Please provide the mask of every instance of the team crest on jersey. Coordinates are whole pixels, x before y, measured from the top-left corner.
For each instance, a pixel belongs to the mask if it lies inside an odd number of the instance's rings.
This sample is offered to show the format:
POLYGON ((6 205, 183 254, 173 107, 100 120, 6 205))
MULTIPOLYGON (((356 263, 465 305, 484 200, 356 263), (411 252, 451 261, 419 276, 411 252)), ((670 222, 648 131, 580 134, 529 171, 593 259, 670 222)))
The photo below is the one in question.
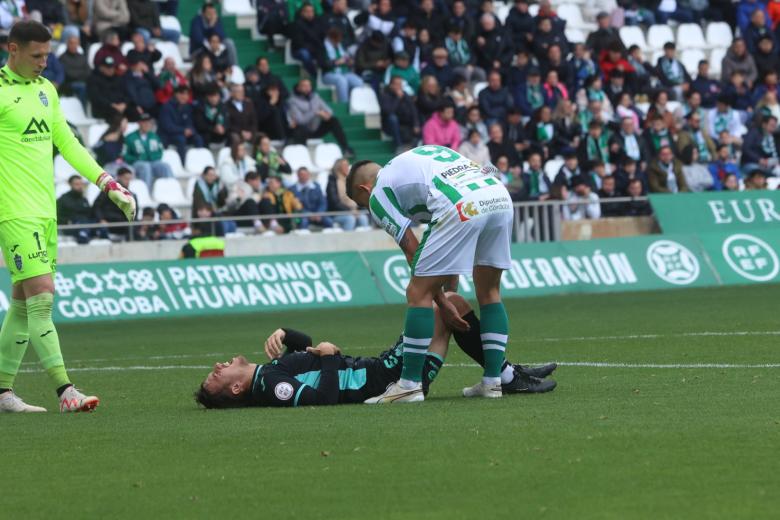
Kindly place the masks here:
POLYGON ((455 205, 461 222, 465 222, 478 215, 479 213, 473 202, 460 202, 455 205))
POLYGON ((277 384, 274 389, 274 394, 278 399, 283 401, 288 400, 293 396, 294 390, 291 384, 286 382, 282 382, 277 384))
POLYGON ((45 93, 43 91, 39 91, 39 98, 44 107, 48 107, 49 102, 47 97, 45 93))

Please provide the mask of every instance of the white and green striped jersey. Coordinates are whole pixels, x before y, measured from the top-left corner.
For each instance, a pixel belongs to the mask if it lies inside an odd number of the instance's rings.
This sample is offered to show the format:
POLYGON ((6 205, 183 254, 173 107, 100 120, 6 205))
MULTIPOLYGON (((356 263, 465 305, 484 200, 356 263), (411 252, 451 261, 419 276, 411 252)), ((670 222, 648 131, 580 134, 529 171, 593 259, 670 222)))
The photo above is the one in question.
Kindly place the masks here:
POLYGON ((391 160, 379 172, 369 203, 369 211, 377 223, 399 243, 409 225, 432 222, 439 219, 446 211, 450 210, 467 194, 485 187, 500 184, 490 168, 486 168, 446 147, 435 145, 425 145, 403 153, 391 160))

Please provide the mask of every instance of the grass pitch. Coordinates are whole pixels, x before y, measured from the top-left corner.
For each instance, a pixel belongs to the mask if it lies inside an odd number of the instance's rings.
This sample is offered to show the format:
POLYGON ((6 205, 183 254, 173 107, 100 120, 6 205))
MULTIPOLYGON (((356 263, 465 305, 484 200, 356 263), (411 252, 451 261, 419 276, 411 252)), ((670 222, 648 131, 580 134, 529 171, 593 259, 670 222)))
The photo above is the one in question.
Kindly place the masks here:
MULTIPOLYGON (((532 518, 776 518, 780 507, 780 480, 777 458, 780 447, 780 324, 778 318, 778 286, 765 286, 528 299, 507 302, 511 320, 510 359, 525 362, 564 361, 554 376, 560 384, 553 394, 505 397, 497 402, 459 398, 460 388, 478 380, 480 373, 452 342, 448 364, 433 386, 431 399, 420 405, 374 407, 361 405, 279 410, 265 409, 202 411, 190 397, 211 364, 240 352, 260 361, 261 339, 278 325, 308 330, 317 339, 330 339, 355 355, 375 355, 397 337, 404 316, 401 307, 98 324, 59 327, 73 381, 103 399, 96 414, 0 415, 4 477, 0 498, 0 518, 299 518, 303 519, 532 518)), ((29 402, 55 408, 53 393, 30 351, 16 389, 29 402)))

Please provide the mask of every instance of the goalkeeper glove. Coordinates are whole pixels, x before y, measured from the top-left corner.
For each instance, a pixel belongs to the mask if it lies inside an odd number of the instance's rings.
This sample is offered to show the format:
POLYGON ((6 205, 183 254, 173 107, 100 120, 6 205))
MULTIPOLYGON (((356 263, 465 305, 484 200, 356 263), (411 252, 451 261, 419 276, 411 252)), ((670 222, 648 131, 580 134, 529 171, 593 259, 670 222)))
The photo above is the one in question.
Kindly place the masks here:
POLYGON ((107 173, 103 172, 99 177, 96 183, 102 192, 106 194, 113 203, 116 204, 130 222, 134 221, 136 213, 136 203, 134 198, 131 193, 107 173))

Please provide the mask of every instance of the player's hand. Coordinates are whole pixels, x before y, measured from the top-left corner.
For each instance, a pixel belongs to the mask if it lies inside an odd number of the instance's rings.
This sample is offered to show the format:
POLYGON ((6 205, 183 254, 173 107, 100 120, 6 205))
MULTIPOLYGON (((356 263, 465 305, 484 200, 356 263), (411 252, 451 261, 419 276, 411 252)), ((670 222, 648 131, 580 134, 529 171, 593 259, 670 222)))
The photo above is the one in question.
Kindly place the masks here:
POLYGON ((99 177, 96 184, 123 213, 130 223, 135 220, 136 212, 136 201, 130 192, 107 173, 103 172, 99 177))
POLYGON ((319 357, 331 355, 337 355, 341 354, 340 349, 335 345, 331 343, 327 342, 323 342, 314 347, 307 347, 306 351, 319 357))
POLYGON ((441 301, 436 302, 445 325, 451 330, 461 332, 466 332, 470 329, 470 325, 461 317, 454 304, 444 297, 441 301))
POLYGON ((285 331, 281 329, 276 329, 267 339, 264 346, 265 353, 270 360, 281 358, 284 348, 283 342, 286 335, 285 331))

